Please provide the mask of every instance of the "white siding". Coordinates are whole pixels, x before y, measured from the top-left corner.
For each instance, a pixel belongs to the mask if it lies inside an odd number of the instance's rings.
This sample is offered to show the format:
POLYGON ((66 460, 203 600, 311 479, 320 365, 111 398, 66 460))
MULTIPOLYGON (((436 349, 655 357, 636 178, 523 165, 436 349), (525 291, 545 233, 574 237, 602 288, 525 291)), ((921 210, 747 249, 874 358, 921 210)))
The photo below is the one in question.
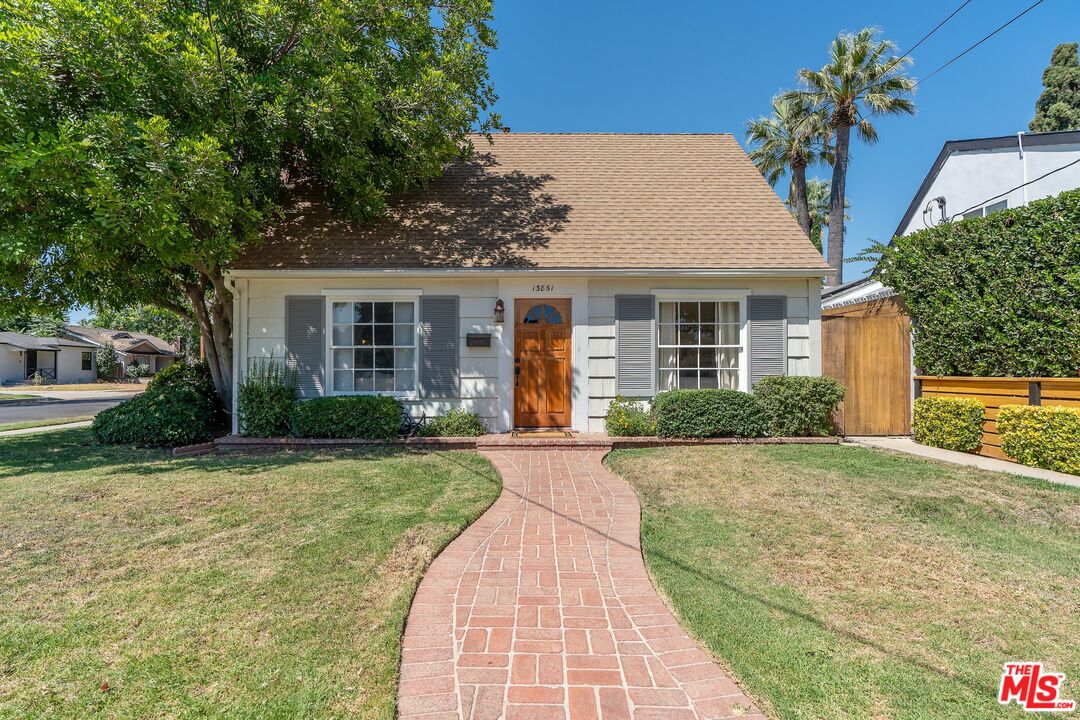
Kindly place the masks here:
POLYGON ((87 348, 69 347, 62 347, 57 356, 57 381, 63 383, 82 383, 93 382, 96 377, 94 352, 87 348), (82 370, 82 352, 92 352, 91 369, 87 371, 82 370))
POLYGON ((23 379, 25 361, 22 352, 7 345, 0 345, 0 383, 14 383, 21 382, 23 379))

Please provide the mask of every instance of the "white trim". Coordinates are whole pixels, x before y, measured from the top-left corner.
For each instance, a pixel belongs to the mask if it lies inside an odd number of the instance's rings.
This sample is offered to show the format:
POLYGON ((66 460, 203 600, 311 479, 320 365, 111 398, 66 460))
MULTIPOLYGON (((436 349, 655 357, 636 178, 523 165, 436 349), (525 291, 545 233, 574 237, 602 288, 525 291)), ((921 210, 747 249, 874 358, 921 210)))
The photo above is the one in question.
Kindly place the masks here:
POLYGON ((398 290, 392 291, 395 295, 373 294, 347 290, 340 294, 325 290, 321 292, 325 299, 324 338, 325 358, 327 377, 324 394, 330 396, 367 395, 395 397, 404 400, 420 400, 419 349, 419 299, 420 295, 402 296, 398 290), (369 299, 373 302, 411 302, 413 306, 413 321, 414 387, 413 391, 335 391, 334 377, 335 371, 333 353, 333 305, 335 301, 356 302, 369 299))
POLYGON ((748 289, 654 289, 650 292, 658 298, 667 299, 684 300, 707 299, 720 301, 725 300, 734 300, 743 301, 753 292, 748 289))
MULTIPOLYGON (((707 300, 719 302, 737 302, 739 306, 740 340, 740 347, 738 373, 738 391, 750 392, 749 382, 748 311, 747 297, 751 294, 750 291, 734 290, 709 290, 701 291, 653 290, 654 300, 654 314, 656 326, 656 334, 654 338, 654 344, 657 351, 654 367, 657 392, 662 392, 659 375, 660 369, 660 337, 661 325, 659 305, 662 302, 693 301, 707 300)), ((716 348, 733 347, 729 345, 716 348)))
POLYGON ((377 298, 384 301, 389 300, 396 300, 407 301, 423 295, 423 289, 358 289, 325 289, 320 292, 322 296, 331 296, 341 299, 358 299, 377 298))
POLYGON ((529 277, 546 274, 556 276, 599 276, 644 277, 657 276, 680 277, 824 277, 832 270, 817 268, 798 268, 784 269, 772 268, 726 269, 662 268, 493 268, 413 268, 391 269, 297 268, 293 269, 234 269, 226 271, 226 276, 256 278, 273 278, 291 275, 314 277, 370 277, 374 276, 431 277, 469 275, 490 275, 500 277, 529 277))

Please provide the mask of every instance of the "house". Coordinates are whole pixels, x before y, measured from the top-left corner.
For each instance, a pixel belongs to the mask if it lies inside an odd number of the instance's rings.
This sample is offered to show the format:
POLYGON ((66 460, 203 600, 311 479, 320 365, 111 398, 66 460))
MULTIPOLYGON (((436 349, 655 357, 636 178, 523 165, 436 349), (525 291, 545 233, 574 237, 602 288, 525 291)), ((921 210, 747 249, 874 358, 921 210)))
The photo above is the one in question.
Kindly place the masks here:
POLYGON ((65 329, 68 336, 90 344, 98 349, 108 343, 112 344, 118 354, 119 366, 116 377, 123 378, 129 365, 137 363, 147 368, 147 374, 151 375, 169 366, 176 358, 178 354, 171 343, 150 334, 131 331, 115 330, 77 325, 67 325, 65 329))
POLYGON ((89 343, 65 337, 40 337, 10 332, 0 332, 0 384, 21 383, 37 375, 47 382, 66 383, 94 382, 96 376, 96 347, 89 343))
POLYGON ((601 433, 609 401, 618 396, 647 399, 665 389, 723 387, 749 391, 758 378, 775 374, 820 375, 820 285, 829 268, 731 135, 505 134, 492 138, 474 137, 476 156, 453 163, 429 187, 392 200, 384 217, 368 227, 342 222, 316 188, 297 186, 284 216, 259 245, 239 257, 227 274, 234 290, 234 383, 256 358, 279 357, 296 369, 301 397, 378 392, 403 398, 413 413, 431 416, 455 407, 477 412, 492 431, 549 427, 601 433))

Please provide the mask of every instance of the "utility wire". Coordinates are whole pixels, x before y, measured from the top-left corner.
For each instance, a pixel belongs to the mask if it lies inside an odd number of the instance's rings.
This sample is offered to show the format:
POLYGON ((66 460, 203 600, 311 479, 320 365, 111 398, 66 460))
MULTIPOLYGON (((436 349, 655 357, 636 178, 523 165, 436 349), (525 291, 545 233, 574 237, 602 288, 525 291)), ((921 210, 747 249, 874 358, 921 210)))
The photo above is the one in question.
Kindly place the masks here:
POLYGON ((1010 189, 1004 192, 984 200, 960 212, 951 215, 951 220, 962 216, 966 213, 977 208, 980 208, 993 201, 1006 196, 1015 191, 1037 182, 1049 176, 1080 163, 1080 157, 1078 159, 1050 171, 1041 176, 1010 189))
POLYGON ((1037 0, 1037 1, 996 29, 939 67, 929 74, 916 82, 914 88, 940 72, 988 40, 1043 3, 1046 0, 1037 0))
POLYGON ((955 9, 935 27, 925 35, 898 58, 897 61, 910 56, 919 46, 933 35, 973 0, 966 0, 962 4, 955 9))

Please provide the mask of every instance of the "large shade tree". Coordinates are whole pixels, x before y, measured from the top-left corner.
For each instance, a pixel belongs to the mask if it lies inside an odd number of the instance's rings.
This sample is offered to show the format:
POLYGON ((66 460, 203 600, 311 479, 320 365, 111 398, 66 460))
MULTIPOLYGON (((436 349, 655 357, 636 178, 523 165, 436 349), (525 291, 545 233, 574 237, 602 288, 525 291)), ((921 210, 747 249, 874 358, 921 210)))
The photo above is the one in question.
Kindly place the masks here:
POLYGON ((227 400, 231 379, 232 290, 223 269, 272 220, 287 188, 300 177, 321 184, 343 215, 360 221, 378 214, 388 195, 430 180, 467 145, 466 132, 498 125, 485 57, 495 43, 488 0, 15 0, 0 15, 0 308, 87 303, 111 308, 147 303, 188 317, 200 330, 215 384, 227 400))
POLYGON ((811 231, 811 216, 807 195, 807 168, 820 162, 832 162, 832 152, 829 144, 830 134, 827 115, 815 108, 806 97, 788 94, 772 98, 770 115, 748 121, 746 135, 751 146, 749 157, 770 184, 775 186, 786 174, 790 177, 789 199, 800 227, 809 235, 811 231))
POLYGON ((802 69, 797 73, 805 89, 793 92, 793 96, 803 98, 827 113, 835 136, 835 156, 832 176, 826 258, 832 270, 831 284, 843 283, 845 195, 852 129, 866 143, 876 143, 879 134, 870 119, 875 116, 915 113, 915 105, 911 98, 916 82, 905 73, 911 58, 894 55, 896 48, 892 42, 878 38, 880 31, 875 28, 866 28, 854 34, 840 34, 830 45, 828 63, 819 70, 802 69))
POLYGON ((1044 132, 1080 129, 1080 59, 1077 42, 1059 44, 1053 51, 1049 65, 1043 73, 1043 81, 1044 89, 1037 101, 1035 115, 1028 128, 1033 132, 1044 132))

